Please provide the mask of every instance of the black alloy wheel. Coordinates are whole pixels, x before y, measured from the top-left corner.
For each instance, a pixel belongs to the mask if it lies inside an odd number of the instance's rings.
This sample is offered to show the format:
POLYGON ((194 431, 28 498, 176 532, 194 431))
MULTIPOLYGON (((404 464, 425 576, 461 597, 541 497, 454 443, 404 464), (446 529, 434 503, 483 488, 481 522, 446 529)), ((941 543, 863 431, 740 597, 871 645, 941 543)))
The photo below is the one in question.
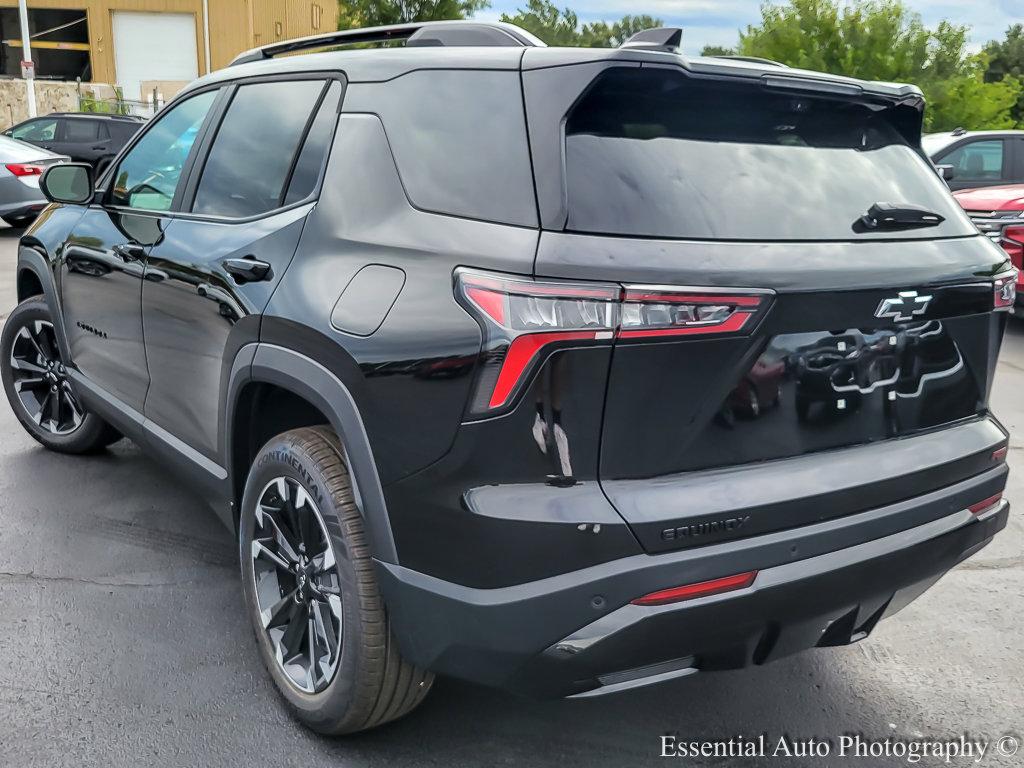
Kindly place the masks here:
POLYGON ((18 330, 11 348, 9 361, 13 386, 27 415, 40 428, 51 434, 61 436, 70 435, 82 425, 85 413, 67 378, 67 373, 61 360, 52 323, 44 320, 36 320, 24 325, 18 330))
POLYGON ((314 501, 295 479, 279 476, 267 484, 261 492, 255 509, 256 525, 251 547, 255 592, 263 628, 274 650, 277 663, 290 682, 305 693, 316 693, 325 689, 333 677, 340 654, 343 632, 341 584, 334 552, 321 514, 314 501))

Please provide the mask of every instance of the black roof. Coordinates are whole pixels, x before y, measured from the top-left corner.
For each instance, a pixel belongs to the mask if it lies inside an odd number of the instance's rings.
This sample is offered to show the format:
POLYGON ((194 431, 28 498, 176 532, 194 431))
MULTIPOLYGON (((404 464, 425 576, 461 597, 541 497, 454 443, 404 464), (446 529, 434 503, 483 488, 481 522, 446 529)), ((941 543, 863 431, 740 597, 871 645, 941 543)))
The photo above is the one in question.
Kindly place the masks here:
POLYGON ((508 24, 493 24, 469 20, 418 23, 335 32, 272 44, 240 54, 230 66, 199 78, 184 91, 210 84, 263 75, 342 70, 350 82, 383 82, 420 69, 475 69, 524 71, 565 65, 615 61, 673 65, 700 74, 761 79, 777 87, 825 91, 855 97, 861 94, 897 101, 922 99, 921 91, 914 85, 866 81, 825 73, 781 67, 775 62, 713 57, 687 57, 675 50, 628 43, 621 48, 551 48, 525 31, 508 24), (337 48, 352 43, 404 41, 406 45, 371 48, 337 48), (483 27, 494 33, 482 43, 477 35, 483 27))

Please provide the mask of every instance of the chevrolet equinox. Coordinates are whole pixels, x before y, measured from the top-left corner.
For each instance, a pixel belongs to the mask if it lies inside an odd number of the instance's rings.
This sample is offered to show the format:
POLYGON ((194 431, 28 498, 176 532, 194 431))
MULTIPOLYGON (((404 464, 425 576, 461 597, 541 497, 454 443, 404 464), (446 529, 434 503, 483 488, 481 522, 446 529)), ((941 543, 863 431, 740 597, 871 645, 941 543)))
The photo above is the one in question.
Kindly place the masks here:
POLYGON ((50 204, 19 244, 18 305, 6 321, 0 351, 4 389, 23 428, 50 450, 86 454, 127 436, 189 480, 237 535, 244 599, 263 661, 284 698, 311 728, 334 735, 374 727, 415 709, 440 673, 537 697, 597 696, 702 672, 759 665, 800 650, 858 642, 1006 526, 1007 432, 987 409, 996 358, 1017 281, 1006 254, 972 225, 920 148, 924 102, 918 88, 789 69, 770 62, 679 55, 680 30, 646 30, 615 50, 550 48, 516 26, 440 21, 351 31, 268 45, 193 83, 138 133, 102 175, 76 164, 51 167, 41 181, 50 204))

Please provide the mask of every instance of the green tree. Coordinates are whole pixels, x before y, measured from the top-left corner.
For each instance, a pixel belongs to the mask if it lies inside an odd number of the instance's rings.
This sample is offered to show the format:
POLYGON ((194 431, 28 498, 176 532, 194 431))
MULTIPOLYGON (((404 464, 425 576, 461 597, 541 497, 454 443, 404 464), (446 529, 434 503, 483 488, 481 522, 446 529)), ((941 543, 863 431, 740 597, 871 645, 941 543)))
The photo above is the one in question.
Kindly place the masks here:
POLYGON ((428 21, 466 18, 479 10, 489 7, 489 0, 339 0, 339 29, 348 29, 360 27, 394 24, 416 21, 428 21))
POLYGON ((721 46, 711 45, 705 45, 701 51, 701 56, 729 56, 736 55, 736 49, 721 46))
POLYGON ((663 21, 649 16, 626 16, 616 23, 597 22, 581 25, 577 14, 569 8, 559 9, 549 0, 528 0, 527 7, 518 9, 514 15, 503 14, 501 20, 518 26, 534 34, 549 45, 575 47, 617 47, 638 31, 663 26, 663 21))
POLYGON ((920 16, 907 8, 901 0, 855 0, 842 4, 837 0, 789 0, 785 5, 762 5, 762 22, 740 33, 739 54, 772 59, 792 66, 874 80, 913 82, 924 91, 928 104, 925 117, 926 130, 947 130, 959 126, 971 129, 1012 127, 1016 121, 1011 112, 1022 92, 1022 82, 1010 74, 995 82, 986 81, 988 54, 967 55, 967 27, 943 21, 934 29, 925 28, 920 16))
MULTIPOLYGON (((1015 24, 1008 28, 1004 41, 992 41, 985 46, 984 53, 990 58, 985 77, 986 82, 1003 82, 1008 76, 1020 81, 1024 81, 1024 24, 1015 24)), ((1011 113, 1018 125, 1024 127, 1024 92, 1022 92, 1013 108, 1011 108, 1011 113)))

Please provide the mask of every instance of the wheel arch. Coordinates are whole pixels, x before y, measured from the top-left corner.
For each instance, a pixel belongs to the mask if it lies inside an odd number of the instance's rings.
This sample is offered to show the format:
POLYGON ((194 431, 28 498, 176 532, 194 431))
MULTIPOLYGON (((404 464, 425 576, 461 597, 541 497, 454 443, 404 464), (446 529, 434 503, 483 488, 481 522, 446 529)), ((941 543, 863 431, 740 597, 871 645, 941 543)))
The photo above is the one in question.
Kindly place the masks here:
POLYGON ((241 507, 241 498, 252 457, 269 438, 285 430, 322 423, 329 424, 338 436, 352 481, 356 502, 364 521, 374 557, 384 562, 397 564, 398 560, 383 493, 372 450, 360 413, 348 387, 326 367, 310 357, 280 346, 262 343, 248 345, 240 351, 232 368, 226 407, 223 454, 227 465, 235 512, 235 524, 241 507), (271 398, 277 410, 267 412, 266 423, 258 424, 265 410, 259 407, 262 398, 271 398))
POLYGON ((71 361, 70 349, 67 339, 62 310, 58 291, 50 264, 41 246, 23 238, 18 248, 17 273, 17 298, 19 303, 29 298, 41 296, 48 305, 54 322, 55 334, 64 361, 71 361))

